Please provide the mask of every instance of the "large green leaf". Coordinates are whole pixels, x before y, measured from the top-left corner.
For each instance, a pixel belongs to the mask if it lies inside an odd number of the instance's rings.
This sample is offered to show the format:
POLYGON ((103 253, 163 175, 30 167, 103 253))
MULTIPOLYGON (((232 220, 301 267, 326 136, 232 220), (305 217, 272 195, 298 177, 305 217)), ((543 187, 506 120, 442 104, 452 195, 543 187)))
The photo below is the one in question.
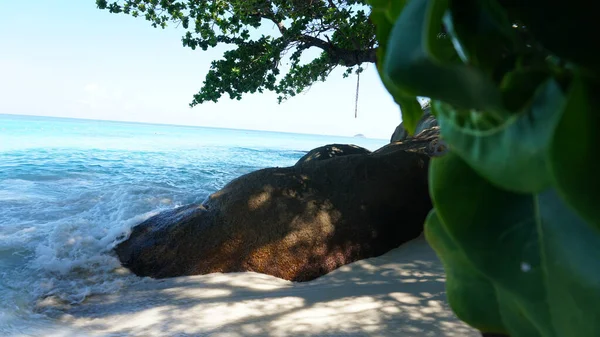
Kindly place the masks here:
POLYGON ((536 42, 542 45, 554 54, 571 62, 575 62, 579 65, 595 71, 596 75, 600 74, 600 60, 595 52, 590 52, 589 43, 598 39, 597 12, 590 7, 591 2, 587 0, 553 1, 539 0, 517 1, 505 1, 498 1, 504 6, 512 17, 521 21, 535 38, 536 42))
POLYGON ((379 42, 379 46, 377 52, 377 68, 381 79, 384 85, 395 101, 400 106, 403 124, 411 136, 417 127, 417 124, 423 113, 421 106, 416 96, 406 92, 395 85, 383 71, 384 58, 388 43, 390 33, 394 23, 406 4, 407 0, 397 1, 399 0, 371 0, 370 3, 372 7, 371 20, 376 23, 376 34, 379 42))
POLYGON ((444 266, 446 277, 446 292, 449 303, 453 311, 461 320, 483 332, 494 333, 507 333, 500 314, 495 289, 491 282, 475 269, 465 256, 463 252, 449 236, 434 210, 432 210, 427 218, 425 226, 425 235, 428 242, 438 255, 444 266))
POLYGON ((542 239, 542 245, 546 275, 546 284, 548 291, 548 304, 552 318, 550 322, 554 327, 558 336, 600 337, 600 229, 587 223, 565 204, 555 191, 551 190, 540 194, 538 199, 539 219, 539 234, 542 239))
POLYGON ((456 154, 451 154, 432 160, 430 171, 431 194, 436 211, 448 235, 475 269, 487 278, 497 290, 498 302, 503 321, 511 336, 532 336, 532 330, 543 336, 600 336, 600 231, 585 222, 563 202, 553 189, 546 190, 539 194, 518 194, 499 189, 481 177, 456 154))
POLYGON ((514 29, 504 10, 495 1, 461 0, 454 0, 450 2, 449 12, 444 19, 445 25, 455 40, 455 45, 462 51, 465 62, 477 67, 491 76, 503 60, 512 54, 518 40, 514 29))
POLYGON ((523 307, 521 307, 518 300, 508 291, 498 287, 496 287, 496 291, 500 313, 505 324, 506 330, 510 332, 509 336, 512 337, 544 337, 543 336, 536 326, 533 325, 523 307))
MULTIPOLYGON (((544 325, 552 320, 546 300, 546 289, 542 285, 545 278, 541 259, 535 214, 536 210, 532 195, 518 194, 498 189, 473 171, 459 156, 451 152, 444 156, 431 161, 430 168, 430 191, 437 213, 450 236, 457 244, 474 267, 493 282, 495 286, 502 289, 510 302, 521 308, 526 317, 525 321, 534 326, 545 336, 553 336, 550 329, 544 325)), ((507 322, 506 327, 515 326, 516 322, 507 322)))
POLYGON ((382 81, 384 85, 393 98, 396 103, 400 106, 402 117, 403 126, 408 130, 412 130, 409 134, 413 135, 417 127, 418 122, 423 114, 423 110, 416 96, 408 95, 398 88, 394 84, 387 76, 378 69, 382 81))
POLYGON ((586 83, 583 79, 579 78, 572 84, 565 110, 552 142, 551 151, 551 168, 559 191, 573 208, 580 212, 585 219, 600 229, 599 199, 597 195, 600 190, 600 162, 597 158, 600 141, 600 104, 598 94, 600 88, 590 83, 586 83))
MULTIPOLYGON (((433 106, 437 116, 442 135, 456 153, 460 156, 481 175, 496 185, 514 192, 527 193, 539 192, 551 185, 552 180, 549 171, 548 158, 549 144, 563 111, 565 99, 561 89, 555 81, 549 80, 540 87, 529 107, 524 112, 510 116, 498 125, 482 127, 466 123, 459 119, 465 116, 448 104, 438 102, 434 102, 433 106)), ((485 114, 476 113, 475 116, 485 117, 485 114)))
POLYGON ((518 112, 524 110, 531 102, 537 89, 550 77, 550 71, 548 66, 545 65, 541 66, 515 69, 504 76, 500 84, 500 88, 502 92, 503 101, 506 108, 510 111, 518 112))
MULTIPOLYGON (((410 0, 368 0, 368 2, 372 8, 372 13, 376 12, 384 14, 386 21, 390 23, 394 22, 406 4, 410 0)), ((381 25, 381 21, 378 20, 374 21, 377 25, 381 25)), ((384 42, 383 40, 379 43, 384 42)))
MULTIPOLYGON (((585 2, 577 0, 575 4, 549 5, 547 14, 541 1, 526 6, 513 1, 441 0, 371 0, 374 4, 372 19, 377 25, 380 42, 377 67, 384 84, 402 108, 405 124, 411 133, 421 114, 415 103, 417 96, 433 98, 432 111, 440 124, 442 136, 452 149, 451 154, 431 160, 430 187, 435 210, 428 217, 425 229, 427 238, 446 268, 448 300, 458 317, 484 332, 508 333, 511 337, 600 336, 600 218, 595 195, 600 189, 600 161, 595 160, 594 146, 600 143, 600 99, 593 94, 600 91, 597 75, 598 58, 574 38, 579 27, 568 13, 585 2), (442 20, 452 40, 440 38, 442 20), (588 77, 572 82, 572 76, 581 72, 588 77), (568 25, 551 24, 552 29, 544 31, 548 20, 568 25), (582 64, 568 64, 562 57, 582 64), (551 56, 543 45, 557 54, 551 56)), ((584 37, 591 32, 588 12, 584 25, 584 37)))
POLYGON ((500 93, 492 81, 476 68, 461 64, 444 62, 437 57, 442 51, 452 47, 450 41, 438 38, 443 17, 447 9, 447 0, 412 0, 404 7, 392 29, 384 60, 383 71, 396 86, 406 93, 438 99, 462 108, 485 110, 500 113, 504 112, 500 93))

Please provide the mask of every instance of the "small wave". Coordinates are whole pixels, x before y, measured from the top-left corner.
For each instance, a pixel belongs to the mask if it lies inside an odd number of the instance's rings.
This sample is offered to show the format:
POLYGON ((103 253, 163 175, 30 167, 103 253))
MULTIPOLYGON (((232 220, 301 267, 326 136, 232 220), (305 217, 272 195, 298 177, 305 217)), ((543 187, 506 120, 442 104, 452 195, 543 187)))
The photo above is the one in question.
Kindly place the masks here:
MULTIPOLYGON (((3 269, 3 279, 10 283, 13 294, 12 299, 0 307, 14 302, 14 298, 27 298, 30 307, 38 300, 51 297, 70 304, 80 303, 93 294, 113 293, 136 278, 123 270, 111 249, 129 235, 132 227, 163 209, 179 206, 172 196, 158 197, 157 189, 137 187, 131 184, 115 185, 111 190, 103 190, 79 195, 89 200, 75 202, 76 196, 62 202, 54 202, 41 212, 48 214, 55 212, 63 214, 54 220, 43 222, 43 216, 36 222, 24 222, 17 219, 7 222, 7 226, 0 227, 0 259, 13 268, 3 269), (96 195, 96 199, 90 199, 91 195, 96 195)), ((0 292, 9 291, 6 284, 0 292)))
MULTIPOLYGON (((36 312, 45 312, 59 303, 75 305, 95 294, 115 293, 125 285, 141 281, 121 267, 112 250, 114 246, 129 236, 132 227, 158 212, 187 204, 200 202, 238 176, 261 168, 293 165, 306 151, 297 150, 327 144, 328 140, 312 137, 288 142, 280 135, 253 133, 253 138, 246 141, 238 131, 206 130, 200 137, 195 129, 167 128, 159 143, 156 136, 147 137, 147 132, 137 132, 146 126, 126 126, 116 135, 113 126, 91 137, 86 130, 73 131, 69 125, 70 134, 62 136, 58 122, 51 121, 39 123, 58 123, 43 134, 34 132, 27 144, 15 143, 7 148, 0 147, 0 335, 12 335, 20 324, 36 325, 36 312), (13 328, 2 330, 11 323, 13 328)), ((22 139, 23 135, 17 134, 12 139, 22 139)), ((20 121, 17 126, 21 128, 27 123, 20 121)), ((79 122, 83 128, 89 122, 79 122)))

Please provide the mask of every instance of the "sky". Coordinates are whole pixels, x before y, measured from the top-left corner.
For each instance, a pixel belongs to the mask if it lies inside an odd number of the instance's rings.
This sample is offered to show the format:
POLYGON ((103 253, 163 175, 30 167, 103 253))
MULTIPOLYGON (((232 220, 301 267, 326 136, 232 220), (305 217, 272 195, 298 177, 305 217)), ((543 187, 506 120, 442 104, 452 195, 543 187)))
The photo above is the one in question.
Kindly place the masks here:
POLYGON ((399 109, 382 84, 373 65, 369 65, 361 76, 358 103, 358 118, 354 118, 356 75, 347 79, 342 78, 342 69, 333 72, 327 81, 313 85, 309 90, 278 105, 275 93, 246 94, 240 102, 224 96, 216 103, 209 102, 190 108, 191 97, 200 90, 211 61, 222 57, 223 48, 195 51, 181 45, 182 30, 173 26, 163 30, 154 28, 144 19, 97 9, 94 0, 30 0, 26 1, 0 0, 0 12, 4 18, 0 22, 0 114, 33 115, 217 127, 347 136, 362 134, 370 138, 388 139, 401 120, 399 109))

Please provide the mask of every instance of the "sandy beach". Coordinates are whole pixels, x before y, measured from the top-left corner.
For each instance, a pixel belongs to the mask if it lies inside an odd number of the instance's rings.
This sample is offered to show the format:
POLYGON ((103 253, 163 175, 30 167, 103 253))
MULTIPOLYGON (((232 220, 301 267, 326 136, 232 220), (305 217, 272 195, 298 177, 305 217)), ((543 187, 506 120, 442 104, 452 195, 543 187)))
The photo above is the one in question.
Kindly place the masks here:
POLYGON ((444 274, 441 264, 422 236, 382 256, 352 263, 311 282, 295 283, 256 273, 215 274, 159 280, 148 279, 124 289, 117 294, 92 297, 83 304, 62 311, 57 317, 63 325, 94 336, 334 336, 480 336, 477 332, 458 320, 447 306, 444 291, 444 274))

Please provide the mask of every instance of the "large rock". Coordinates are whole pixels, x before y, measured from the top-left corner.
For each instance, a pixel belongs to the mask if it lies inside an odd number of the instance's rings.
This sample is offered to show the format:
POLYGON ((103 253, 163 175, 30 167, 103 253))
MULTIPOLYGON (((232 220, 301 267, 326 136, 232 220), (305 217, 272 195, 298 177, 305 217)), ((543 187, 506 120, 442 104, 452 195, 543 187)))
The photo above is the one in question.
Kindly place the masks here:
POLYGON ((135 227, 127 240, 119 244, 115 249, 122 264, 138 275, 158 278, 219 272, 255 271, 294 281, 306 281, 316 278, 350 262, 380 255, 419 235, 422 231, 424 219, 431 208, 427 185, 428 155, 419 152, 394 151, 392 143, 384 152, 370 154, 335 156, 327 160, 315 160, 291 167, 263 169, 237 178, 215 193, 202 205, 190 205, 157 215, 135 227))
MULTIPOLYGON (((431 113, 430 107, 428 107, 423 110, 423 115, 417 123, 415 134, 416 135, 420 133, 425 130, 438 126, 437 120, 435 118, 431 113)), ((406 140, 409 136, 408 131, 404 127, 402 122, 396 128, 394 132, 391 137, 390 142, 397 142, 406 140)))
POLYGON ((421 131, 413 137, 409 137, 401 141, 393 142, 373 152, 373 154, 381 155, 399 151, 406 151, 420 153, 424 154, 430 157, 440 156, 446 153, 448 150, 447 144, 440 138, 440 133, 439 126, 434 126, 432 127, 421 131))
POLYGON ((356 145, 348 144, 331 144, 323 146, 314 149, 310 151, 302 157, 297 161, 296 165, 302 165, 305 163, 314 161, 323 160, 346 155, 367 154, 372 153, 367 149, 363 148, 356 145))

